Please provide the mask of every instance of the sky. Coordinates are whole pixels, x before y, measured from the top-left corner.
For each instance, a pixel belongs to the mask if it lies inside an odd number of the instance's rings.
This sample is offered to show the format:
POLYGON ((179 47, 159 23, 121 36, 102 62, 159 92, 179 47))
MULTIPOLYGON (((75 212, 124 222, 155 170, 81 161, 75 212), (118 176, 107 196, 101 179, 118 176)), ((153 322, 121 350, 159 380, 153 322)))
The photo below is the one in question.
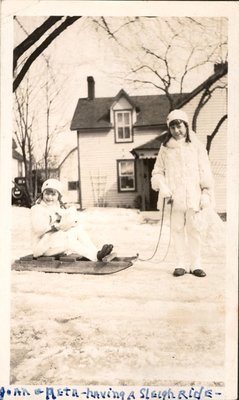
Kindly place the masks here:
MULTIPOLYGON (((44 53, 51 56, 50 62, 55 73, 64 74, 68 79, 68 85, 74 85, 74 90, 78 96, 83 97, 87 94, 86 85, 86 76, 93 75, 96 82, 96 97, 113 96, 121 89, 123 84, 126 90, 131 94, 159 93, 157 89, 154 89, 152 85, 139 88, 132 86, 124 79, 124 74, 128 71, 128 64, 137 61, 137 55, 135 51, 137 44, 137 39, 141 40, 142 45, 149 46, 158 52, 161 45, 159 41, 160 34, 158 26, 152 21, 148 21, 144 18, 144 32, 138 32, 138 28, 129 30, 126 28, 122 29, 117 35, 121 43, 132 51, 131 60, 129 54, 123 52, 122 48, 100 28, 97 29, 96 25, 92 21, 95 17, 90 16, 81 18, 63 32, 49 47, 44 53), (123 77, 119 80, 119 76, 123 77)), ((15 43, 19 43, 20 39, 24 39, 26 35, 23 31, 30 32, 40 24, 45 18, 39 17, 19 17, 14 25, 15 31, 15 43)), ((212 65, 204 65, 203 69, 197 68, 193 74, 193 78, 187 81, 185 87, 186 91, 191 90, 206 77, 212 72, 212 65)), ((127 21, 128 16, 123 18, 117 17, 107 17, 105 18, 113 30, 127 21)), ((213 18, 210 20, 215 22, 214 29, 220 30, 226 35, 227 27, 226 20, 213 18)), ((180 59, 180 52, 184 58, 183 49, 178 49, 173 56, 174 58, 173 63, 181 68, 180 59)), ((193 32, 193 26, 190 32, 191 37, 197 37, 198 32, 193 32)), ((225 59, 225 50, 220 56, 225 59)), ((212 34, 208 28, 208 35, 212 34)), ((208 43, 204 42, 201 47, 208 43)), ((203 19, 198 19, 199 23, 203 19)))
MULTIPOLYGON (((79 97, 87 97, 87 76, 93 76, 95 81, 95 97, 114 97, 123 88, 130 95, 163 94, 160 90, 152 85, 140 84, 134 85, 126 79, 129 67, 139 65, 146 61, 146 57, 141 55, 141 46, 147 46, 157 52, 164 47, 171 33, 165 24, 160 32, 159 24, 153 19, 142 18, 142 24, 129 24, 127 28, 119 29, 124 23, 128 21, 130 17, 107 17, 106 20, 113 31, 117 31, 117 37, 123 46, 120 46, 102 29, 93 22, 94 16, 84 16, 69 27, 58 37, 36 61, 32 66, 29 74, 32 94, 31 107, 35 119, 34 128, 38 137, 36 148, 41 148, 41 138, 45 131, 46 120, 44 84, 43 80, 48 72, 51 83, 50 95, 53 99, 50 118, 51 130, 57 130, 57 135, 54 141, 53 152, 60 162, 65 156, 76 144, 76 134, 69 131, 70 123, 79 97), (50 69, 46 74, 46 56, 49 61, 50 69), (39 111, 39 104, 43 105, 39 111), (59 90, 59 95, 55 95, 59 90)), ((26 16, 18 16, 14 22, 14 45, 18 44, 43 21, 46 17, 26 16)), ((209 63, 192 70, 189 80, 185 80, 184 91, 191 91, 211 74, 213 73, 213 64, 209 63)), ((172 52, 171 60, 174 70, 180 73, 186 57, 185 49, 180 42, 175 44, 176 51, 172 52)), ((214 22, 214 27, 226 37, 227 33, 227 24, 225 19, 213 19, 209 23, 214 22)), ((200 37, 193 29, 189 31, 188 40, 189 45, 200 37)), ((210 48, 210 39, 206 38, 202 46, 210 48)), ((226 59, 225 48, 219 53, 219 57, 226 59)), ((143 79, 154 79, 144 71, 143 79)), ((175 20, 169 20, 173 30, 176 26, 175 20)), ((172 91, 178 91, 178 86, 172 85, 172 91)), ((158 69, 158 60, 155 61, 154 69, 158 69)), ((202 19, 198 19, 198 24, 202 23, 202 19)), ((20 86, 24 87, 25 82, 20 86)), ((208 34, 210 38, 210 28, 208 34)))

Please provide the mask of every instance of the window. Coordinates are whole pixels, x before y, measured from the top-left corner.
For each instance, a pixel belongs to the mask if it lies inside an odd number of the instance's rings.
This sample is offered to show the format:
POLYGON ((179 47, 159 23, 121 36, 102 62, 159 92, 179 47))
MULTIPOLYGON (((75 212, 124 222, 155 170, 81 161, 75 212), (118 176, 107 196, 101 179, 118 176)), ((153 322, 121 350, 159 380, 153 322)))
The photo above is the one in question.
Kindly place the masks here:
POLYGON ((69 191, 73 190, 77 190, 79 187, 79 182, 77 181, 71 181, 69 182, 68 183, 68 189, 69 191))
POLYGON ((132 123, 131 112, 127 111, 118 111, 116 112, 115 113, 115 118, 116 138, 116 142, 132 142, 132 123))
POLYGON ((134 191, 136 190, 135 168, 135 161, 133 160, 118 160, 117 162, 118 182, 118 188, 119 192, 134 191))

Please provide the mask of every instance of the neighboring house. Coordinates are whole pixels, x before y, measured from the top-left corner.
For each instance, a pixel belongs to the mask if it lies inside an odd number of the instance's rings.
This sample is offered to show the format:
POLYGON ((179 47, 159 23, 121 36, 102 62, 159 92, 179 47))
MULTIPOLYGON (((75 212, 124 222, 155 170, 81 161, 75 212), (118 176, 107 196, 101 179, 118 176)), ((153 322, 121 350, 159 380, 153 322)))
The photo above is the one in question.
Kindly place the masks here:
MULTIPOLYGON (((70 128, 77 133, 77 144, 59 166, 60 177, 69 202, 80 203, 83 208, 91 206, 136 207, 145 210, 151 210, 156 209, 157 193, 152 191, 150 183, 151 174, 163 137, 166 126, 165 122, 169 111, 169 104, 165 95, 130 96, 122 89, 115 97, 95 98, 94 78, 88 76, 88 98, 79 98, 70 128)), ((224 212, 226 208, 226 150, 227 134, 226 122, 224 121, 213 141, 210 153, 210 157, 215 177, 217 211, 224 212)), ((199 115, 197 133, 200 139, 206 144, 207 135, 211 134, 221 116, 227 113, 227 96, 226 87, 214 91, 210 100, 199 115)), ((178 103, 176 108, 181 108, 186 111, 191 119, 200 98, 203 86, 201 85, 191 93, 184 95, 179 102, 179 94, 174 94, 174 102, 178 103)), ((211 77, 217 77, 217 70, 211 77)))
POLYGON ((16 150, 17 148, 16 140, 12 139, 12 180, 13 182, 16 177, 23 177, 25 174, 24 164, 23 161, 23 156, 16 150))

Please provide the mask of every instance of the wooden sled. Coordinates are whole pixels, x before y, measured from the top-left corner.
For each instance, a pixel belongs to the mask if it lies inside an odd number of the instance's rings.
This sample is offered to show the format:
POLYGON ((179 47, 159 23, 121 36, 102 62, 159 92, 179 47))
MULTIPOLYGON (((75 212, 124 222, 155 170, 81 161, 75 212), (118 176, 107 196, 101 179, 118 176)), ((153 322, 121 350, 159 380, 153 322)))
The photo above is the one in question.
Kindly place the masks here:
POLYGON ((51 273, 85 274, 88 275, 101 275, 112 274, 130 267, 137 260, 138 256, 128 257, 118 257, 114 252, 108 256, 105 257, 103 261, 93 261, 83 258, 79 258, 79 256, 74 254, 66 256, 67 255, 59 256, 53 256, 49 257, 43 256, 36 258, 31 255, 26 256, 16 260, 12 266, 12 270, 19 271, 33 271, 51 273))

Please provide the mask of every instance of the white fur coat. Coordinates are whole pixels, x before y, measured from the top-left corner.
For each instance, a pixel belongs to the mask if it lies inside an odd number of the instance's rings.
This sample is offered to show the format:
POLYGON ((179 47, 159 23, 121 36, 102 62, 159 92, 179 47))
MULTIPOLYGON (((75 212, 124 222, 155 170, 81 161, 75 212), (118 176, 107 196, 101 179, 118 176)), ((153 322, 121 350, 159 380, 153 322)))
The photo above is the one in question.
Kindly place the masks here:
POLYGON ((190 131, 190 136, 191 142, 185 142, 185 140, 176 140, 172 137, 165 146, 161 146, 152 174, 151 182, 153 190, 160 191, 159 195, 163 198, 168 197, 168 193, 172 194, 174 209, 184 211, 191 208, 197 212, 200 208, 200 202, 203 196, 207 196, 212 206, 214 202, 213 188, 214 186, 209 159, 206 150, 201 142, 197 138, 194 132, 190 131))
POLYGON ((73 232, 72 228, 76 227, 78 223, 78 219, 77 210, 73 207, 66 209, 62 209, 59 204, 52 206, 48 206, 42 200, 41 203, 34 205, 31 209, 32 244, 33 252, 34 256, 37 257, 46 254, 48 255, 63 252, 67 252, 71 241, 73 232), (60 222, 56 222, 59 220, 60 218, 60 222))

